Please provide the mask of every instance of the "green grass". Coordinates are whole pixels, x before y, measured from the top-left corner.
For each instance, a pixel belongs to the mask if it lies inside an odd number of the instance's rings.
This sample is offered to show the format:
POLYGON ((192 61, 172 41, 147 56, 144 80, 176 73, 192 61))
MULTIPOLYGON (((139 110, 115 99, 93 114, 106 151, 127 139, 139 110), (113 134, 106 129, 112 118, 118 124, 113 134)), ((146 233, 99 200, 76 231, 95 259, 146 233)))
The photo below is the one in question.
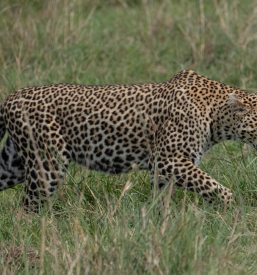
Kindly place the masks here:
MULTIPOLYGON (((153 195, 150 185, 148 172, 134 171, 127 175, 113 176, 86 170, 75 164, 71 165, 66 183, 54 197, 50 206, 45 208, 40 215, 24 214, 19 206, 23 191, 22 185, 0 193, 0 274, 53 274, 99 274, 257 274, 256 254, 257 250, 257 193, 256 152, 240 143, 224 142, 207 153, 200 167, 218 181, 233 190, 235 201, 229 209, 208 206, 199 198, 177 188, 172 199, 165 197, 167 208, 159 209, 159 198, 153 195)), ((166 81, 182 69, 190 69, 215 80, 254 91, 257 86, 257 37, 256 0, 238 1, 221 1, 117 0, 29 1, 1 0, 0 6, 0 88, 2 101, 10 93, 22 87, 54 83, 103 84, 153 82, 166 81)))

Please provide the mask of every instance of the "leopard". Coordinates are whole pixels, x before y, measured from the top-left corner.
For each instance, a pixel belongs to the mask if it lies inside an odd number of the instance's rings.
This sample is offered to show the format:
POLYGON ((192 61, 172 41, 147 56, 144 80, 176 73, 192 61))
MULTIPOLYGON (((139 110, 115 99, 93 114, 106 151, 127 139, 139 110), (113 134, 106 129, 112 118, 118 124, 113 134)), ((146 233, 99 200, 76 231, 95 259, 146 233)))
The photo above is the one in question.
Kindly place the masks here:
POLYGON ((160 188, 172 184, 183 188, 201 196, 203 200, 211 204, 219 198, 224 206, 231 205, 233 199, 231 190, 224 186, 198 167, 206 151, 215 145, 226 140, 241 141, 257 149, 257 95, 235 87, 212 80, 190 70, 183 70, 166 82, 126 85, 95 85, 57 84, 24 88, 10 94, 0 107, 0 139, 7 138, 0 153, 0 192, 25 182, 22 204, 25 209, 34 210, 48 200, 65 179, 70 162, 80 163, 88 169, 113 174, 127 173, 136 165, 138 170, 150 170, 150 182, 160 188))

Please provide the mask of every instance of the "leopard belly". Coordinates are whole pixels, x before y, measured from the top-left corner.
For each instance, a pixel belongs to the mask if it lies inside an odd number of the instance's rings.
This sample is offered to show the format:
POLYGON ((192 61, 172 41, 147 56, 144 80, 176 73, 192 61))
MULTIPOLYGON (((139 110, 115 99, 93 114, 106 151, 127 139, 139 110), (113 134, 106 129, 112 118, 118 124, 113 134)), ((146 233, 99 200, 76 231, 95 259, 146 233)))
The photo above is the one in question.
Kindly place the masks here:
POLYGON ((72 153, 73 160, 85 166, 91 170, 100 171, 112 174, 117 174, 126 173, 136 168, 142 170, 147 170, 148 168, 149 154, 147 150, 137 150, 138 153, 133 152, 129 149, 127 149, 128 152, 121 151, 117 151, 114 147, 110 147, 102 150, 100 145, 93 145, 89 146, 89 150, 83 152, 83 145, 78 153, 74 149, 72 153))

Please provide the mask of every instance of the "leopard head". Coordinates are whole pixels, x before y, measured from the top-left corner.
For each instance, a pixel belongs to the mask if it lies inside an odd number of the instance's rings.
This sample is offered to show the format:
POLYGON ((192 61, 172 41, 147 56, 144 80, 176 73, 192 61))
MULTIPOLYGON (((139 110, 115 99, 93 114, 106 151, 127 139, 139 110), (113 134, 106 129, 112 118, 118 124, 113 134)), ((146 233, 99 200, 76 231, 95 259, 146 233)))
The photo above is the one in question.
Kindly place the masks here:
POLYGON ((236 138, 246 143, 252 145, 257 150, 257 94, 248 94, 243 97, 237 96, 232 93, 229 95, 228 105, 229 104, 232 110, 233 116, 235 120, 234 131, 236 138))

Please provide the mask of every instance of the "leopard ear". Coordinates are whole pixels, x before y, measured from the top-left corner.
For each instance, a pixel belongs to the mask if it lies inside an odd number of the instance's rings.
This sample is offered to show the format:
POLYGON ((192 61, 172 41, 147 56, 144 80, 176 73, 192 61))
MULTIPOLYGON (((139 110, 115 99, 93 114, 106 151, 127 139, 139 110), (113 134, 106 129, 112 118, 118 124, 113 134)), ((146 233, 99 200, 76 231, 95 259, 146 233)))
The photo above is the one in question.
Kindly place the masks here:
POLYGON ((231 107, 233 111, 235 114, 240 116, 245 114, 249 112, 250 110, 249 106, 243 103, 242 99, 237 97, 235 94, 231 93, 230 92, 229 97, 228 102, 227 102, 231 107))

